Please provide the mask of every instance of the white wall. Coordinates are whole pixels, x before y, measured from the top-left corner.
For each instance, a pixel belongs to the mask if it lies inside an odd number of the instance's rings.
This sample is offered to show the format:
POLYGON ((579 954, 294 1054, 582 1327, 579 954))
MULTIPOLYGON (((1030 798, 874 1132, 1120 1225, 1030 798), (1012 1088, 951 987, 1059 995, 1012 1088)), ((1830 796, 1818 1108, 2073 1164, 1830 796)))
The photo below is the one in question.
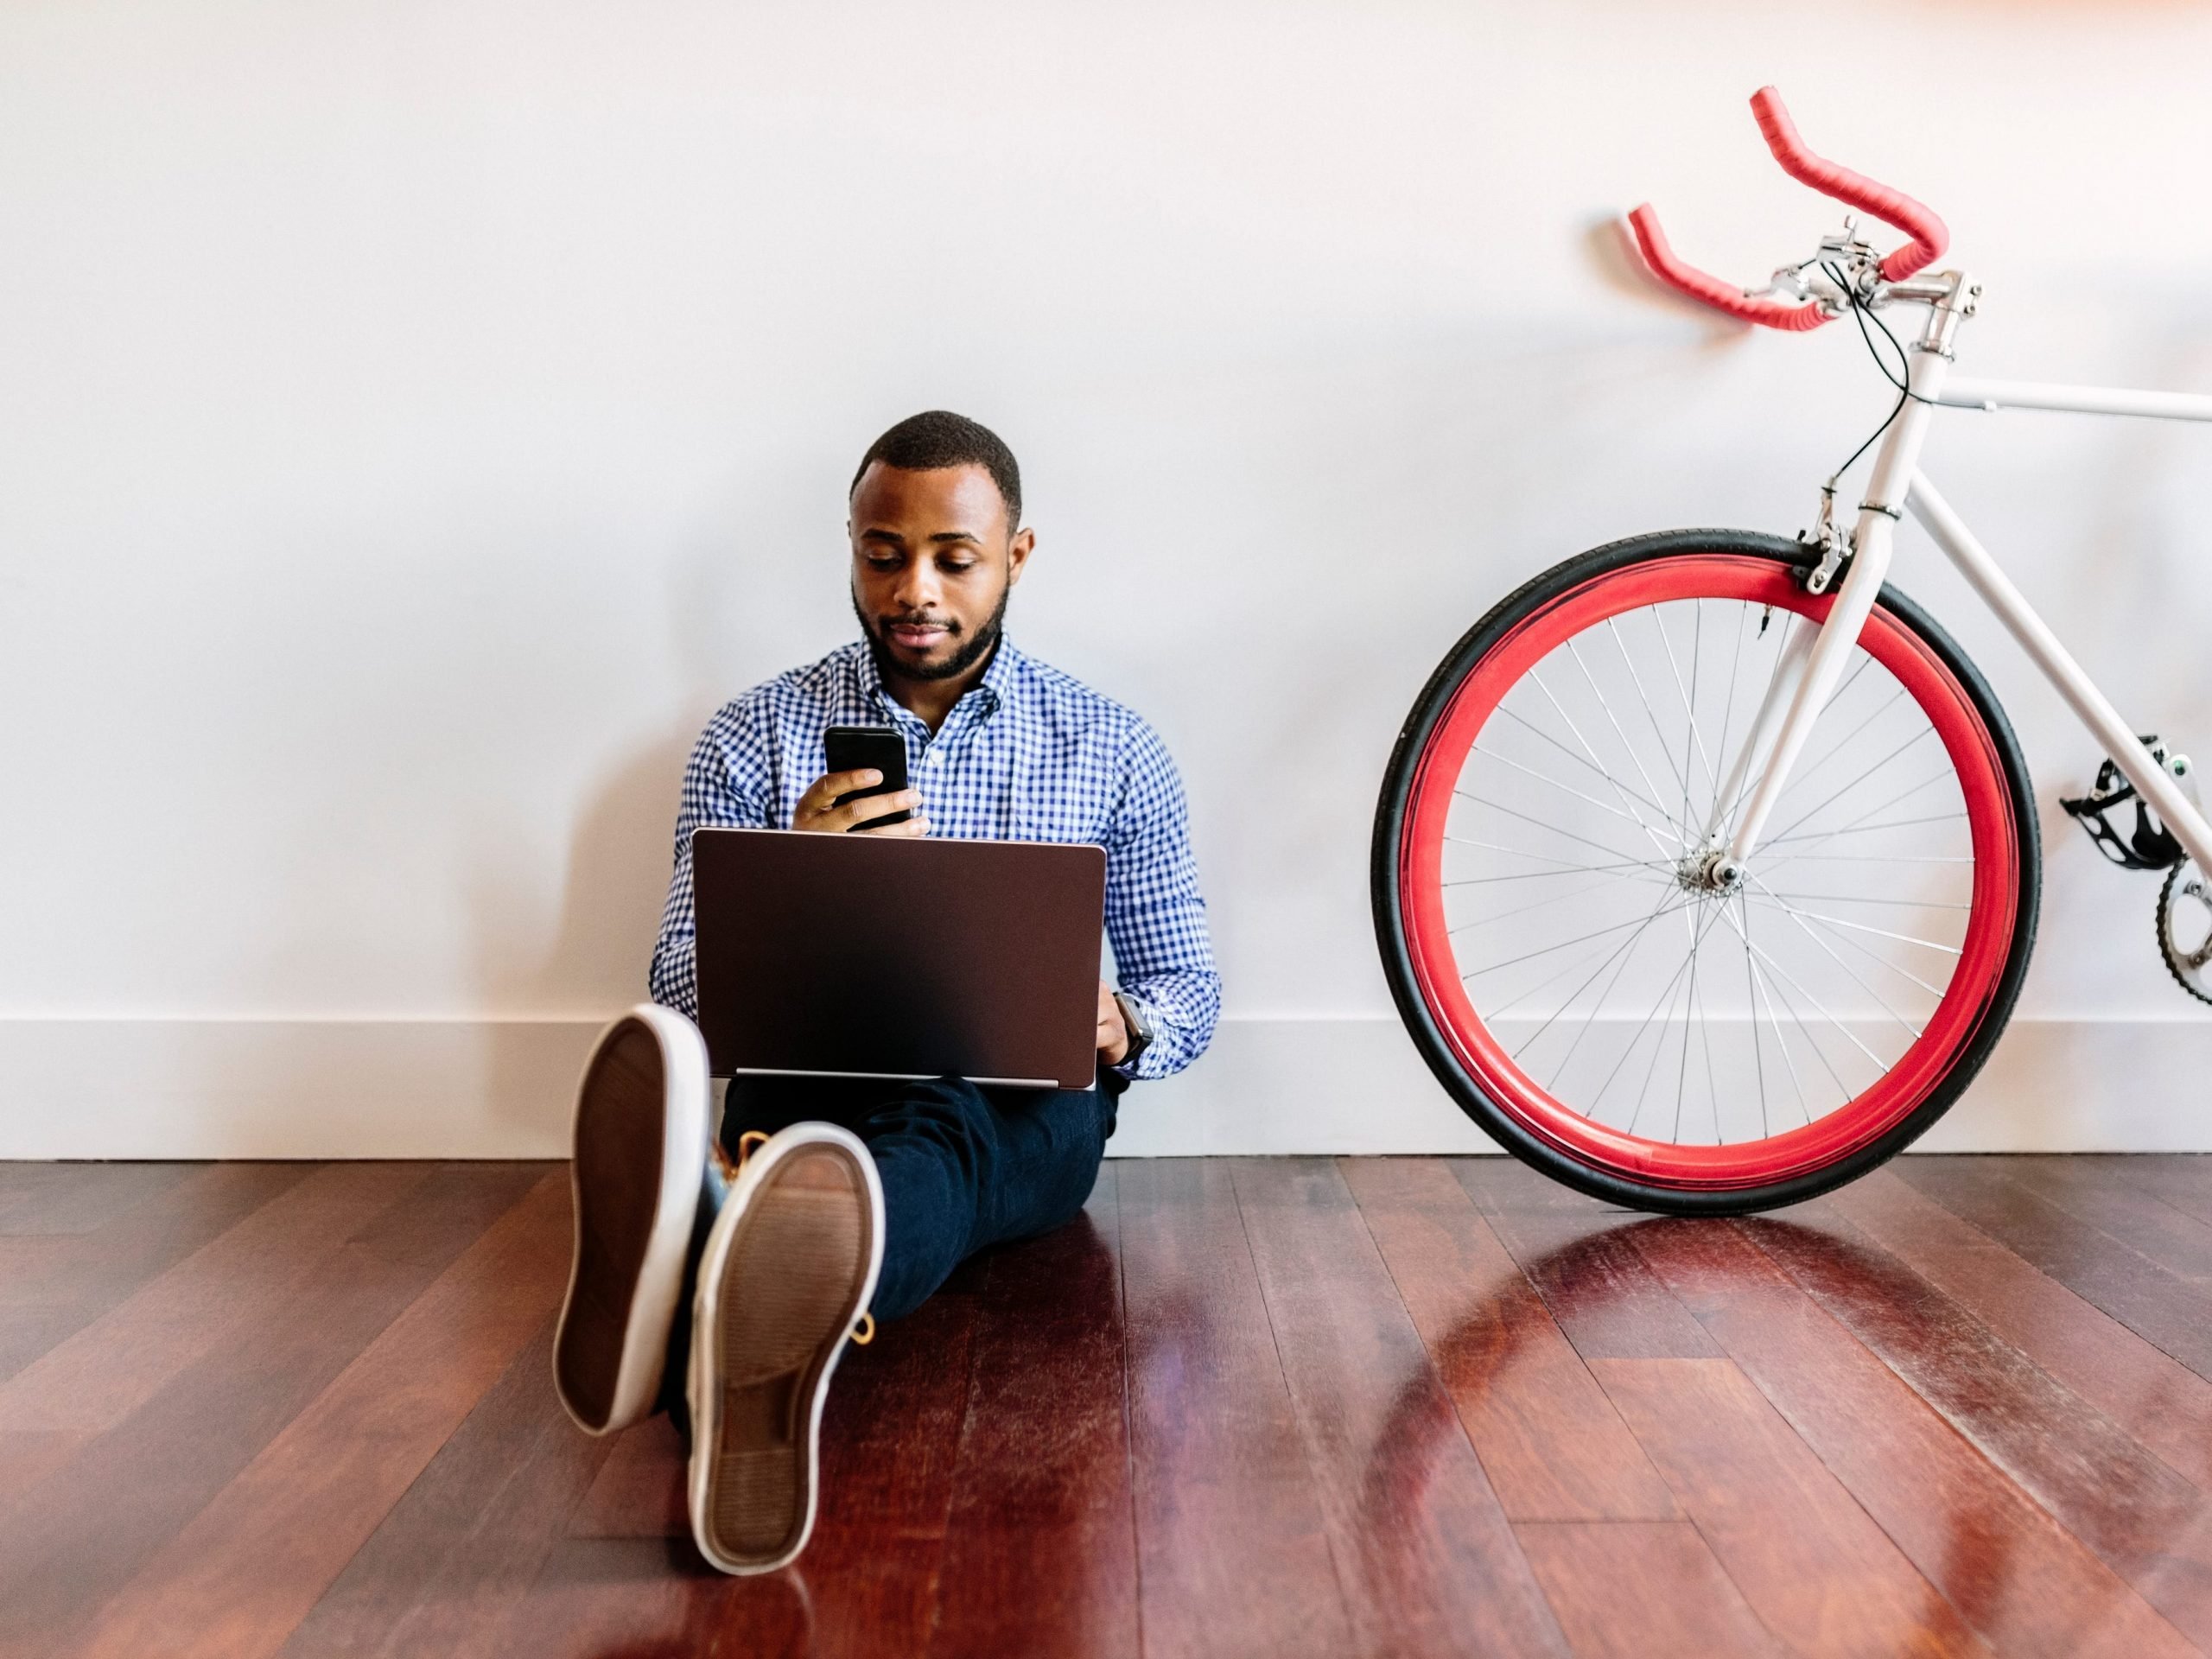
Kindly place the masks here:
MULTIPOLYGON (((1390 1025, 1367 921, 1363 851, 1375 786, 1397 721, 1444 647, 1510 584, 1611 536, 1695 522, 1789 530, 1885 403, 1853 338, 1742 337, 1621 286, 1602 260, 1607 216, 1649 195, 1689 257, 1748 277, 1808 247, 1832 215, 1771 167, 1743 100, 1775 80, 1813 143, 1936 204, 1989 291, 1968 371, 2212 387, 2212 12, 2154 3, 1862 7, 1825 25, 1748 3, 798 4, 10 3, 0 6, 0 1154, 539 1151, 558 1147, 565 1074, 592 1023, 640 994, 683 752, 719 700, 846 637, 841 493, 859 448, 895 417, 944 404, 994 424, 1023 458, 1041 550, 1015 612, 1021 642, 1146 711, 1186 769, 1231 1010, 1217 1057, 1129 1115, 1128 1147, 1463 1145, 1467 1133, 1390 1025)), ((2133 718, 2209 747, 2212 435, 2201 429, 1956 416, 1929 463, 2133 718)), ((2044 938, 2011 1053, 1948 1127, 1955 1144, 2212 1146, 2199 1022, 2153 956, 2151 880, 2107 871, 2051 808, 2044 938)), ((1897 578, 1951 620, 2008 702, 2050 799, 2094 769, 2094 750, 1913 533, 1897 578)))

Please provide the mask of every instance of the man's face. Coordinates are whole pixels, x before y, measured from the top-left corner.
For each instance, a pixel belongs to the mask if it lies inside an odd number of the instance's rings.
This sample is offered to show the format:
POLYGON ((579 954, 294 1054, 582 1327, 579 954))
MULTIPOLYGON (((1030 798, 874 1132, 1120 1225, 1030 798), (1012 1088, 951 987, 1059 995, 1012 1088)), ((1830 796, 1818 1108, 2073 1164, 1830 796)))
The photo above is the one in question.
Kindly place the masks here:
POLYGON ((981 659, 995 641, 1007 593, 1019 578, 1034 542, 1032 531, 1015 531, 996 486, 985 467, 971 465, 923 471, 902 470, 875 463, 866 471, 851 496, 849 529, 853 551, 853 594, 856 611, 885 671, 915 681, 954 678, 981 659))

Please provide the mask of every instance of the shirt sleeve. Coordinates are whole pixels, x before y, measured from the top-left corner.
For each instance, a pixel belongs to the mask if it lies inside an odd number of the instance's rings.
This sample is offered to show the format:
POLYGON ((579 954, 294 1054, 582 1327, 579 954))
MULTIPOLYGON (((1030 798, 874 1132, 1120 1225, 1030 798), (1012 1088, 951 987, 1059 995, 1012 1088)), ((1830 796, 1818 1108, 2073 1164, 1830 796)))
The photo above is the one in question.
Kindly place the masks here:
POLYGON ((723 709, 703 732, 687 762, 675 830, 672 875, 648 978, 651 999, 696 1020, 696 931, 691 835, 700 827, 768 828, 771 771, 769 747, 744 703, 734 703, 723 709))
POLYGON ((1221 1004, 1221 983, 1211 954, 1205 911, 1189 841, 1188 813, 1179 776, 1162 742, 1148 726, 1135 721, 1124 751, 1122 789, 1108 832, 1105 923, 1123 993, 1144 1005, 1154 1026, 1154 1041, 1125 1072, 1138 1078, 1161 1078, 1182 1070, 1204 1052, 1214 1032, 1221 1004))

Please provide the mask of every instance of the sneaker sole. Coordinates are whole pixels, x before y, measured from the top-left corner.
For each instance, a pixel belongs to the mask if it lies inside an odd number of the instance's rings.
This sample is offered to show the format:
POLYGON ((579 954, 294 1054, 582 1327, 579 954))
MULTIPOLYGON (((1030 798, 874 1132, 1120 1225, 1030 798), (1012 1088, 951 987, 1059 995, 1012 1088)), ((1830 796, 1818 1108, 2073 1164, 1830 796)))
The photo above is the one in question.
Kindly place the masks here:
POLYGON ((690 1377, 696 1439, 690 1469, 690 1508, 696 1541, 709 1560, 728 1573, 771 1572, 797 1556, 810 1536, 818 1503, 818 1425, 830 1381, 852 1330, 871 1299, 880 1265, 882 1199, 873 1160, 857 1139, 829 1125, 814 1125, 799 1140, 774 1142, 755 1155, 739 1179, 701 1265, 690 1377))
POLYGON ((573 1419, 590 1433, 603 1434, 628 1427, 651 1412, 662 1382, 668 1337, 680 1294, 706 1148, 707 1071, 702 1040, 689 1022, 669 1010, 642 1006, 614 1022, 599 1039, 580 1082, 573 1135, 572 1188, 575 1218, 572 1274, 553 1352, 556 1390, 573 1419))

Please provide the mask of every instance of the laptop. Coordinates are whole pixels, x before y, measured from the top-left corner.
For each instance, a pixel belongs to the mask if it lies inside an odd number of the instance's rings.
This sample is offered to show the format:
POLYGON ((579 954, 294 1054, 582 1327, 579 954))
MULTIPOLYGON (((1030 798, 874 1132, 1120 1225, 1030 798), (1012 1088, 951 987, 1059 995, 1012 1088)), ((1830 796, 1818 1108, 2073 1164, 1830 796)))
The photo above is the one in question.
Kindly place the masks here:
POLYGON ((704 828, 693 834, 699 1023, 715 1076, 760 1074, 910 1079, 955 1075, 984 1084, 1084 1090, 1095 1085, 1097 991, 1102 956, 1105 850, 1090 845, 704 828))

